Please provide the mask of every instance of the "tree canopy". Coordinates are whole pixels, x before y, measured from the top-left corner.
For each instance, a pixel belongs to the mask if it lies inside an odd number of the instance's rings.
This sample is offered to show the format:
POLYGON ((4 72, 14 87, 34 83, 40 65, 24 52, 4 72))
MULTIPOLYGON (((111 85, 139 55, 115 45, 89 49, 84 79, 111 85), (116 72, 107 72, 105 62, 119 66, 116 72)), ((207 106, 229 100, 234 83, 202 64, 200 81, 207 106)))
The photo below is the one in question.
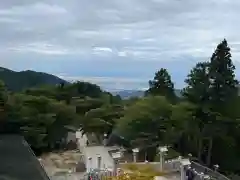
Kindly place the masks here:
POLYGON ((149 81, 149 89, 144 93, 147 95, 151 95, 156 96, 156 95, 160 96, 164 96, 169 99, 172 100, 174 100, 176 97, 174 90, 174 85, 171 79, 171 77, 167 70, 163 68, 160 69, 160 70, 155 73, 154 79, 149 81))

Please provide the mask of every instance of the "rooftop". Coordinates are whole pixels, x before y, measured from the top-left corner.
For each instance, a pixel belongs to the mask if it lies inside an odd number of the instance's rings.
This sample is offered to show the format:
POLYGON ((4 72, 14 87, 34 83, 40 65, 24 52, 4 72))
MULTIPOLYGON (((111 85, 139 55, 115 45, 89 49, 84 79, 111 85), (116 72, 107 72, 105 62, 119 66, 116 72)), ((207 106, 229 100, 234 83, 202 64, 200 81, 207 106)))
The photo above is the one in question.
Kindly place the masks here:
POLYGON ((1 159, 0 168, 0 179, 3 180, 49 180, 49 179, 46 173, 43 169, 41 165, 36 157, 33 153, 27 142, 25 141, 23 137, 16 135, 1 135, 0 138, 0 161, 1 159))

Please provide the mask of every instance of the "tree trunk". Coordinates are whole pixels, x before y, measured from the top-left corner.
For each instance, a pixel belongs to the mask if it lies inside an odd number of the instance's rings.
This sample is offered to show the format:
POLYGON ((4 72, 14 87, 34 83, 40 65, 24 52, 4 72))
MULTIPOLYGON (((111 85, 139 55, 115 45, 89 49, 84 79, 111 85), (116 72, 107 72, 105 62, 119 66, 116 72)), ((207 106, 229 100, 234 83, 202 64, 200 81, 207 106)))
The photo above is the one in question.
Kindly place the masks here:
POLYGON ((211 136, 209 139, 209 143, 207 157, 207 165, 210 166, 211 162, 212 149, 213 143, 213 139, 211 136))
POLYGON ((202 161, 202 139, 200 136, 198 143, 198 160, 202 161))

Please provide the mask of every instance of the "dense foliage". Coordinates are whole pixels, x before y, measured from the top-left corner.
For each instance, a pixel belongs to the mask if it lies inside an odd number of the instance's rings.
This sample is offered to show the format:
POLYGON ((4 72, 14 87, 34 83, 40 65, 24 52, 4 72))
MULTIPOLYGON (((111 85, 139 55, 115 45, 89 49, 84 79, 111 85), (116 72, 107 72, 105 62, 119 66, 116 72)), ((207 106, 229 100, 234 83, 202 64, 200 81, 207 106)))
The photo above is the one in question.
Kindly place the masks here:
POLYGON ((146 97, 123 100, 119 97, 103 91, 99 86, 85 82, 78 82, 71 84, 67 84, 61 83, 57 86, 45 86, 28 89, 20 93, 11 93, 6 90, 3 83, 0 83, 0 114, 1 130, 15 131, 24 135, 34 150, 48 151, 59 146, 65 142, 63 140, 66 135, 67 127, 81 128, 86 133, 95 133, 99 142, 101 142, 105 133, 110 136, 114 134, 120 137, 123 141, 114 142, 125 145, 126 140, 131 149, 137 147, 147 155, 148 160, 154 160, 158 145, 168 145, 183 155, 191 154, 204 164, 211 166, 215 164, 219 164, 222 171, 226 173, 232 172, 236 173, 240 173, 240 112, 238 108, 240 104, 240 98, 238 95, 238 81, 236 80, 234 72, 235 68, 231 60, 231 53, 226 40, 223 40, 217 47, 209 61, 197 63, 186 78, 186 86, 182 91, 182 96, 179 100, 174 93, 174 86, 170 75, 166 69, 161 69, 155 73, 153 80, 149 81, 149 89, 145 92, 146 97))
POLYGON ((170 100, 176 99, 175 98, 174 85, 172 81, 171 82, 171 77, 167 70, 162 68, 160 70, 155 73, 154 79, 149 81, 149 88, 146 92, 145 94, 147 95, 160 96, 164 96, 170 100))

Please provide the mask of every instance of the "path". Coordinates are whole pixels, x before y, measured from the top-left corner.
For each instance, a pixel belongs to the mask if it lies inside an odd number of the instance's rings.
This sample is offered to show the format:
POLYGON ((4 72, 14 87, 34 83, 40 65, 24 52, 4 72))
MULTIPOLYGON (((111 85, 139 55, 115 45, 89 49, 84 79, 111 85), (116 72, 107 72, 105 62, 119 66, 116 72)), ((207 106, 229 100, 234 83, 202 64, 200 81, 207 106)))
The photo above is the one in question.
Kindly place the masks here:
POLYGON ((87 136, 89 136, 89 135, 82 134, 79 130, 77 133, 78 142, 78 146, 80 150, 83 154, 85 158, 86 169, 89 171, 91 168, 96 169, 94 168, 99 168, 98 165, 98 156, 102 157, 101 158, 100 169, 104 169, 106 168, 113 169, 114 165, 114 163, 113 159, 109 153, 108 149, 104 146, 98 145, 93 145, 96 143, 92 143, 91 140, 92 136, 90 136, 90 139, 87 136), (90 146, 86 146, 86 141, 89 139, 89 145, 90 146), (88 159, 90 156, 91 160, 88 159))
POLYGON ((88 169, 92 168, 95 169, 99 169, 98 164, 98 157, 100 156, 102 160, 101 161, 100 165, 100 169, 105 169, 105 168, 114 170, 113 169, 114 167, 114 163, 113 159, 108 152, 108 150, 103 146, 88 146, 90 147, 85 147, 83 154, 85 154, 86 157, 90 157, 92 158, 91 160, 87 160, 86 164, 86 168, 88 169))

